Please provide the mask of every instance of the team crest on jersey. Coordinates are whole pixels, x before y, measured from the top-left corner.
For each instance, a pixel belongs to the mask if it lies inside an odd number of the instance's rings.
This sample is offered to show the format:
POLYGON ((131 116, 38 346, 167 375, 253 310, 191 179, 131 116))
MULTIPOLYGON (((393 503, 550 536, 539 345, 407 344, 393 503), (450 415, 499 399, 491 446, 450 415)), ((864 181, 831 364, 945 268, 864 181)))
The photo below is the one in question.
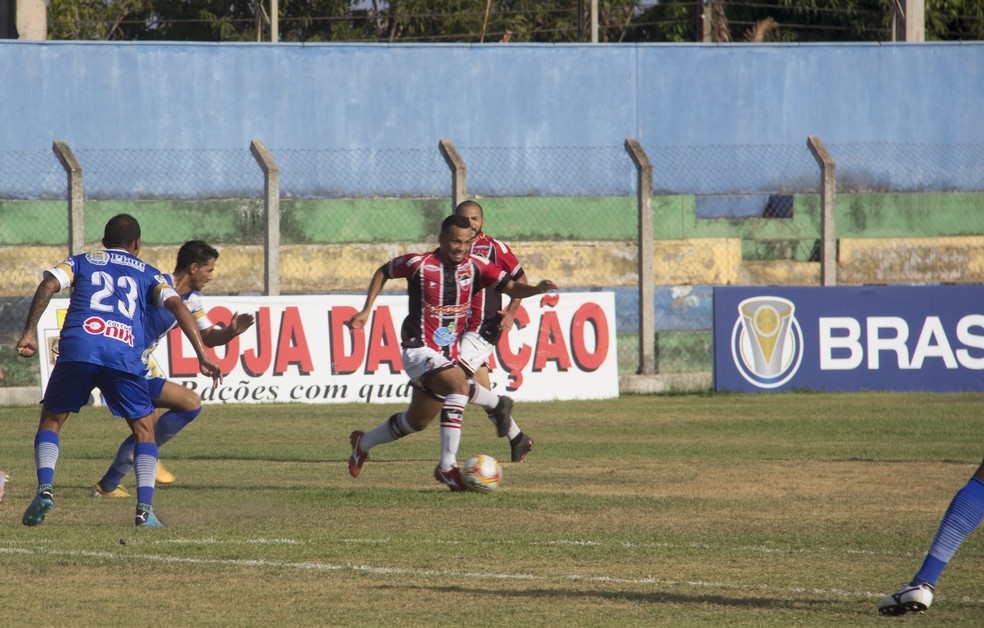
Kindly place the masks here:
POLYGON ((86 260, 90 263, 97 266, 104 266, 108 264, 110 260, 109 256, 106 252, 102 251, 95 252, 91 252, 86 254, 86 260))
POLYGON ((470 282, 473 276, 472 270, 470 265, 461 264, 456 271, 456 281, 460 284, 464 284, 470 282))

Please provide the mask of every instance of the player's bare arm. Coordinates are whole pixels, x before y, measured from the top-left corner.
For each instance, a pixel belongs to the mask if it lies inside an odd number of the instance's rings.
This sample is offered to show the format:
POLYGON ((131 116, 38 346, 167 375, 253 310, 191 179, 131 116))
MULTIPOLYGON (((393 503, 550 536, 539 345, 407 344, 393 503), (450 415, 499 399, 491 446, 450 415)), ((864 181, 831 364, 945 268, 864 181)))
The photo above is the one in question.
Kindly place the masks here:
POLYGON ((543 280, 534 286, 527 283, 520 283, 511 279, 502 287, 502 292, 514 298, 522 299, 539 295, 557 289, 556 283, 548 279, 543 280))
POLYGON ((373 304, 378 296, 381 292, 387 280, 384 270, 384 265, 377 269, 372 278, 368 289, 365 303, 363 309, 352 317, 346 324, 349 328, 354 330, 363 328, 371 312, 373 304))
POLYGON ((202 340, 205 346, 210 347, 222 346, 229 343, 234 338, 242 334, 253 325, 255 318, 252 313, 237 313, 233 314, 228 326, 221 327, 217 326, 213 326, 201 331, 202 340))
MULTIPOLYGON (((508 306, 508 307, 498 312, 500 316, 499 329, 504 330, 511 328, 517 311, 522 300, 523 299, 512 297, 508 306)), ((525 274, 524 274, 514 281, 521 284, 529 284, 525 274)))
POLYGON ((54 276, 47 274, 40 283, 29 307, 27 319, 21 336, 17 344, 17 352, 22 357, 29 358, 34 356, 38 350, 37 325, 42 315, 54 294, 60 290, 60 284, 54 276))
POLYGON ((208 357, 203 340, 191 313, 181 298, 175 294, 164 301, 164 307, 174 315, 180 328, 191 343, 199 360, 200 372, 213 380, 213 388, 222 382, 222 369, 208 357))

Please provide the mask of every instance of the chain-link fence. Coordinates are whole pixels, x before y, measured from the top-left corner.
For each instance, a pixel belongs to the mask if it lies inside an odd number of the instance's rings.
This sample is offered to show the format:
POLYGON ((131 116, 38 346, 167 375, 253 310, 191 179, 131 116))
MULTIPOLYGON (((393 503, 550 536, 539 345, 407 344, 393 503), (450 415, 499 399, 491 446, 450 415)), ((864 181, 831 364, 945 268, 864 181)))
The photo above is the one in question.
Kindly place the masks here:
POLYGON ((640 174, 625 146, 573 147, 459 147, 460 179, 440 149, 269 150, 279 182, 272 188, 254 152, 243 150, 75 150, 81 177, 72 180, 53 150, 0 151, 0 316, 0 348, 13 344, 42 271, 65 257, 72 248, 71 214, 82 206, 84 249, 98 248, 104 222, 119 211, 133 214, 142 222, 146 261, 170 272, 178 246, 188 239, 205 239, 222 251, 210 290, 214 294, 261 294, 266 290, 267 242, 277 242, 276 287, 282 293, 363 292, 375 267, 396 254, 434 247, 440 222, 464 196, 481 201, 490 234, 513 245, 532 281, 551 277, 565 289, 615 292, 621 373, 640 369, 640 287, 652 280, 656 373, 711 372, 711 289, 718 285, 820 285, 825 194, 833 203, 836 284, 975 282, 984 280, 984 145, 835 144, 826 147, 836 165, 836 188, 826 190, 819 162, 805 140, 802 145, 678 147, 642 146, 652 166, 653 277, 640 279, 640 174), (270 224, 280 225, 276 239, 266 232, 270 224))

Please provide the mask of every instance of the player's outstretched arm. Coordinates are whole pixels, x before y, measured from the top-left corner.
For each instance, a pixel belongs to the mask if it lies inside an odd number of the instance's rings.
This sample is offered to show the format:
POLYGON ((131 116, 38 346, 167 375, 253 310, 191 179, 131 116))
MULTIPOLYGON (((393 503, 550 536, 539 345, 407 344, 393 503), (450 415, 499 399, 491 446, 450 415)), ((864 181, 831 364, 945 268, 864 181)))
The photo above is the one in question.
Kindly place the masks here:
POLYGON ((40 318, 50 302, 53 295, 59 291, 61 287, 59 282, 53 275, 47 274, 39 284, 28 310, 28 315, 20 338, 17 344, 17 351, 19 355, 26 358, 33 357, 38 350, 37 327, 40 318))
POLYGON ((507 284, 503 287, 502 292, 512 297, 521 299, 535 296, 557 289, 556 283, 549 279, 545 279, 534 285, 519 283, 513 280, 509 280, 507 284))
POLYGON ((233 314, 229 325, 224 327, 213 326, 201 331, 203 343, 208 347, 214 347, 227 344, 235 337, 242 334, 253 325, 255 319, 253 313, 243 313, 241 314, 237 312, 233 314))
POLYGON ((165 300, 164 307, 173 314, 181 330, 191 343, 198 357, 200 366, 200 372, 213 380, 213 388, 222 382, 222 375, 221 368, 208 357, 203 340, 192 315, 180 297, 175 294, 165 300))
POLYGON ((381 292, 387 280, 384 270, 384 266, 380 266, 376 271, 371 279, 363 309, 352 317, 346 324, 349 328, 354 330, 363 328, 371 312, 373 304, 378 296, 381 292))

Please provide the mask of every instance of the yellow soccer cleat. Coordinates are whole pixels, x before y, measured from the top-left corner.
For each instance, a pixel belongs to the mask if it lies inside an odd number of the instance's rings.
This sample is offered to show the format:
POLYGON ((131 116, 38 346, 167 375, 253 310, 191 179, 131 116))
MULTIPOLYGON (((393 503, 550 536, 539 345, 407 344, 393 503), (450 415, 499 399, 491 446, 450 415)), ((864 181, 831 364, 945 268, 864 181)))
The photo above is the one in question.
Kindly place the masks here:
POLYGON ((176 477, 163 466, 158 458, 157 464, 156 477, 156 484, 170 484, 176 482, 176 477))
POLYGON ((91 497, 130 497, 130 493, 121 485, 111 491, 106 491, 97 483, 93 488, 91 492, 91 497))

